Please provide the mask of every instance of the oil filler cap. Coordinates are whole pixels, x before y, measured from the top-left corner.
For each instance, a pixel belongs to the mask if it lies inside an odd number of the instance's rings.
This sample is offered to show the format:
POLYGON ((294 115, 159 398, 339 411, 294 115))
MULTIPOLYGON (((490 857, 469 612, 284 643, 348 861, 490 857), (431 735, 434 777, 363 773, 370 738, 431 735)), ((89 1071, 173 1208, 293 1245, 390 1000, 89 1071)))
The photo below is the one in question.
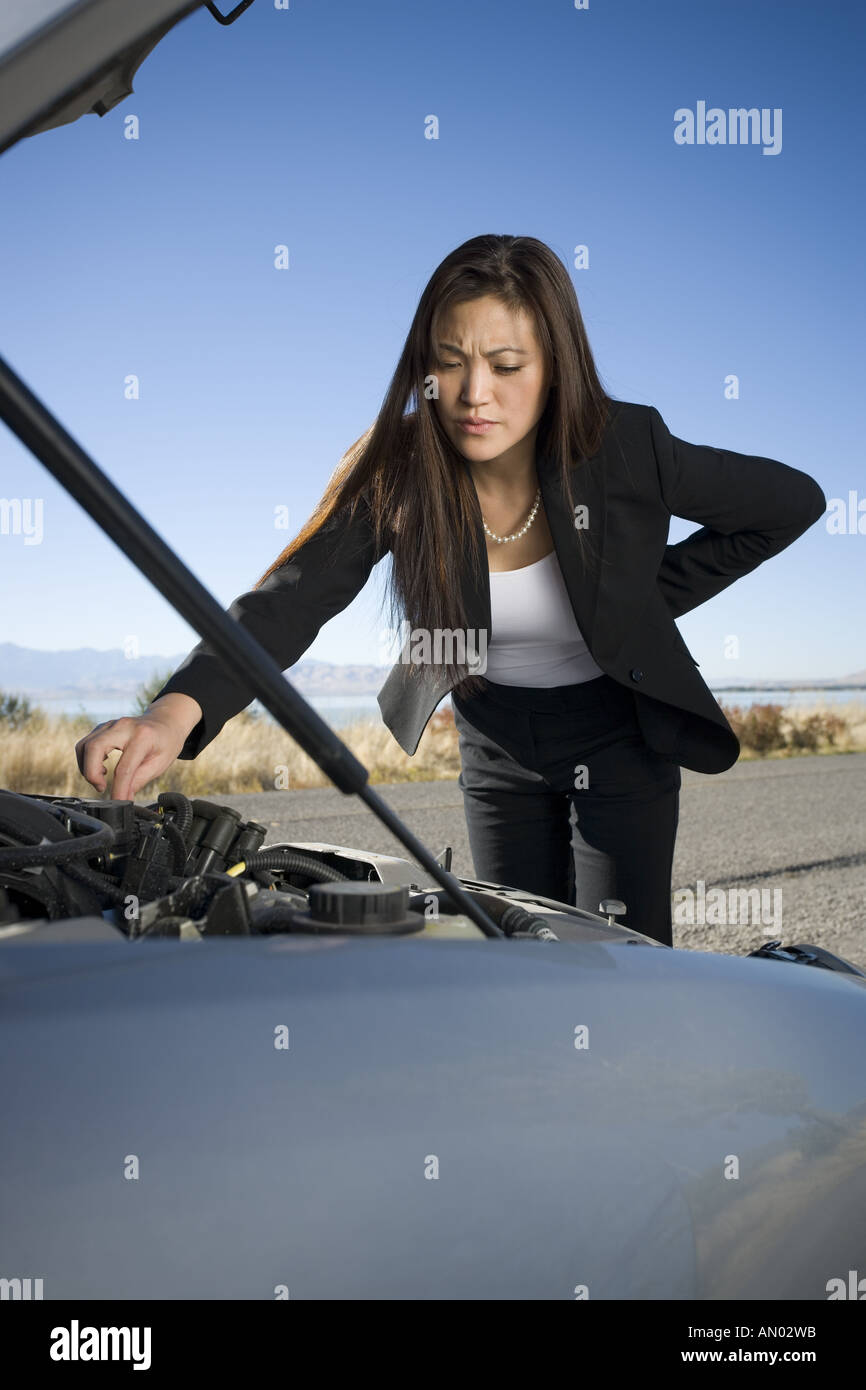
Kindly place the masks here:
POLYGON ((295 913, 295 925, 303 931, 377 935, 406 934, 423 930, 425 923, 424 915, 409 910, 409 887, 402 885, 384 885, 376 882, 334 882, 311 884, 308 889, 308 912, 295 913))

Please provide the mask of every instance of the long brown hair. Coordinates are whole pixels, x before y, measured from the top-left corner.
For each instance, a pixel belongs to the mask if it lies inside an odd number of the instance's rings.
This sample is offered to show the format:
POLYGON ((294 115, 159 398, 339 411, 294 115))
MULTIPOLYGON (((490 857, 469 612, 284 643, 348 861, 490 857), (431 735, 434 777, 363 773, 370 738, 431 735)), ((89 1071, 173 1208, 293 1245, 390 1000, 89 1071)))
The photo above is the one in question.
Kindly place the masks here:
MULTIPOLYGON (((464 459, 448 438, 426 393, 438 319, 450 306, 493 294, 510 310, 531 314, 551 375, 551 386, 536 436, 536 450, 555 457, 564 493, 573 514, 572 474, 576 463, 595 454, 600 446, 612 400, 600 383, 571 278, 564 264, 546 244, 532 237, 488 234, 472 238, 455 249, 438 265, 423 292, 394 374, 376 421, 344 454, 311 518, 257 581, 256 588, 276 569, 294 558, 300 548, 344 506, 352 517, 362 495, 370 509, 378 555, 393 554, 388 593, 392 628, 395 618, 408 620, 412 629, 466 631, 467 619, 457 581, 468 553, 479 579, 487 560, 479 541, 481 518, 479 501, 464 459)), ((483 679, 449 663, 442 667, 461 696, 483 689, 483 679)), ((575 531, 584 554, 596 557, 583 528, 575 531)))

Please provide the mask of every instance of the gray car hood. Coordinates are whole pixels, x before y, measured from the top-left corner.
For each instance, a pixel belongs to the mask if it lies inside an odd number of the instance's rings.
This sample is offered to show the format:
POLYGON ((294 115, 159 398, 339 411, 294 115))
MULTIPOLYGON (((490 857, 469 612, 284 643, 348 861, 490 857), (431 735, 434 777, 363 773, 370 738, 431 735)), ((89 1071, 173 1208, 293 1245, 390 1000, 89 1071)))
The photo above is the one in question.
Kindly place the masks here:
POLYGON ((203 7, 203 0, 4 0, 0 13, 0 154, 24 138, 73 121, 88 113, 103 115, 131 93, 133 75, 161 38, 188 14, 203 7))

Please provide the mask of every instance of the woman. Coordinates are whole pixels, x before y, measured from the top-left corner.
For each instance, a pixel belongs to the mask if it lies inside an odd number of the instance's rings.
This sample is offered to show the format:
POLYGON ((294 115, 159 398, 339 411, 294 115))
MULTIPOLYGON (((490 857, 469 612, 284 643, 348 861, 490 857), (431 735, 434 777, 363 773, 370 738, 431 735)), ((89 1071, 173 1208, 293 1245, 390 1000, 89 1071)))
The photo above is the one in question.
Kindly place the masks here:
MULTIPOLYGON (((672 945, 671 879, 682 765, 717 772, 735 761, 740 747, 672 621, 795 540, 823 512, 827 501, 813 478, 779 462, 686 443, 671 435, 655 408, 612 400, 600 384, 569 273, 550 248, 533 238, 489 235, 470 239, 441 262, 425 289, 378 420, 346 453, 311 518, 255 585, 229 609, 286 670, 308 649, 323 622, 348 605, 388 550, 393 559, 388 593, 410 636, 378 700, 400 745, 413 754, 427 719, 450 689, 459 736, 462 791, 476 875, 597 911, 602 897, 623 899, 629 927, 672 945), (665 545, 672 512, 705 524, 677 546, 665 545)), ((75 747, 81 773, 100 791, 105 790, 104 757, 121 748, 112 795, 127 799, 179 757, 192 759, 253 696, 200 641, 142 716, 102 723, 75 747)))

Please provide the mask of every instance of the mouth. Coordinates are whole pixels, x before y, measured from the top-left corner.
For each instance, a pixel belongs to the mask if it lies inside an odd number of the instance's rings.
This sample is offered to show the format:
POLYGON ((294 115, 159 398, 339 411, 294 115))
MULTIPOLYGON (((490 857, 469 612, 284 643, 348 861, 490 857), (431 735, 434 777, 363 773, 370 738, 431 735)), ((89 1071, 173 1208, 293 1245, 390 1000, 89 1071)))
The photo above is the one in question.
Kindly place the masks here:
POLYGON ((460 428, 468 433, 481 434, 485 433, 494 427, 496 422, 480 419, 470 419, 462 419, 457 421, 460 428))

